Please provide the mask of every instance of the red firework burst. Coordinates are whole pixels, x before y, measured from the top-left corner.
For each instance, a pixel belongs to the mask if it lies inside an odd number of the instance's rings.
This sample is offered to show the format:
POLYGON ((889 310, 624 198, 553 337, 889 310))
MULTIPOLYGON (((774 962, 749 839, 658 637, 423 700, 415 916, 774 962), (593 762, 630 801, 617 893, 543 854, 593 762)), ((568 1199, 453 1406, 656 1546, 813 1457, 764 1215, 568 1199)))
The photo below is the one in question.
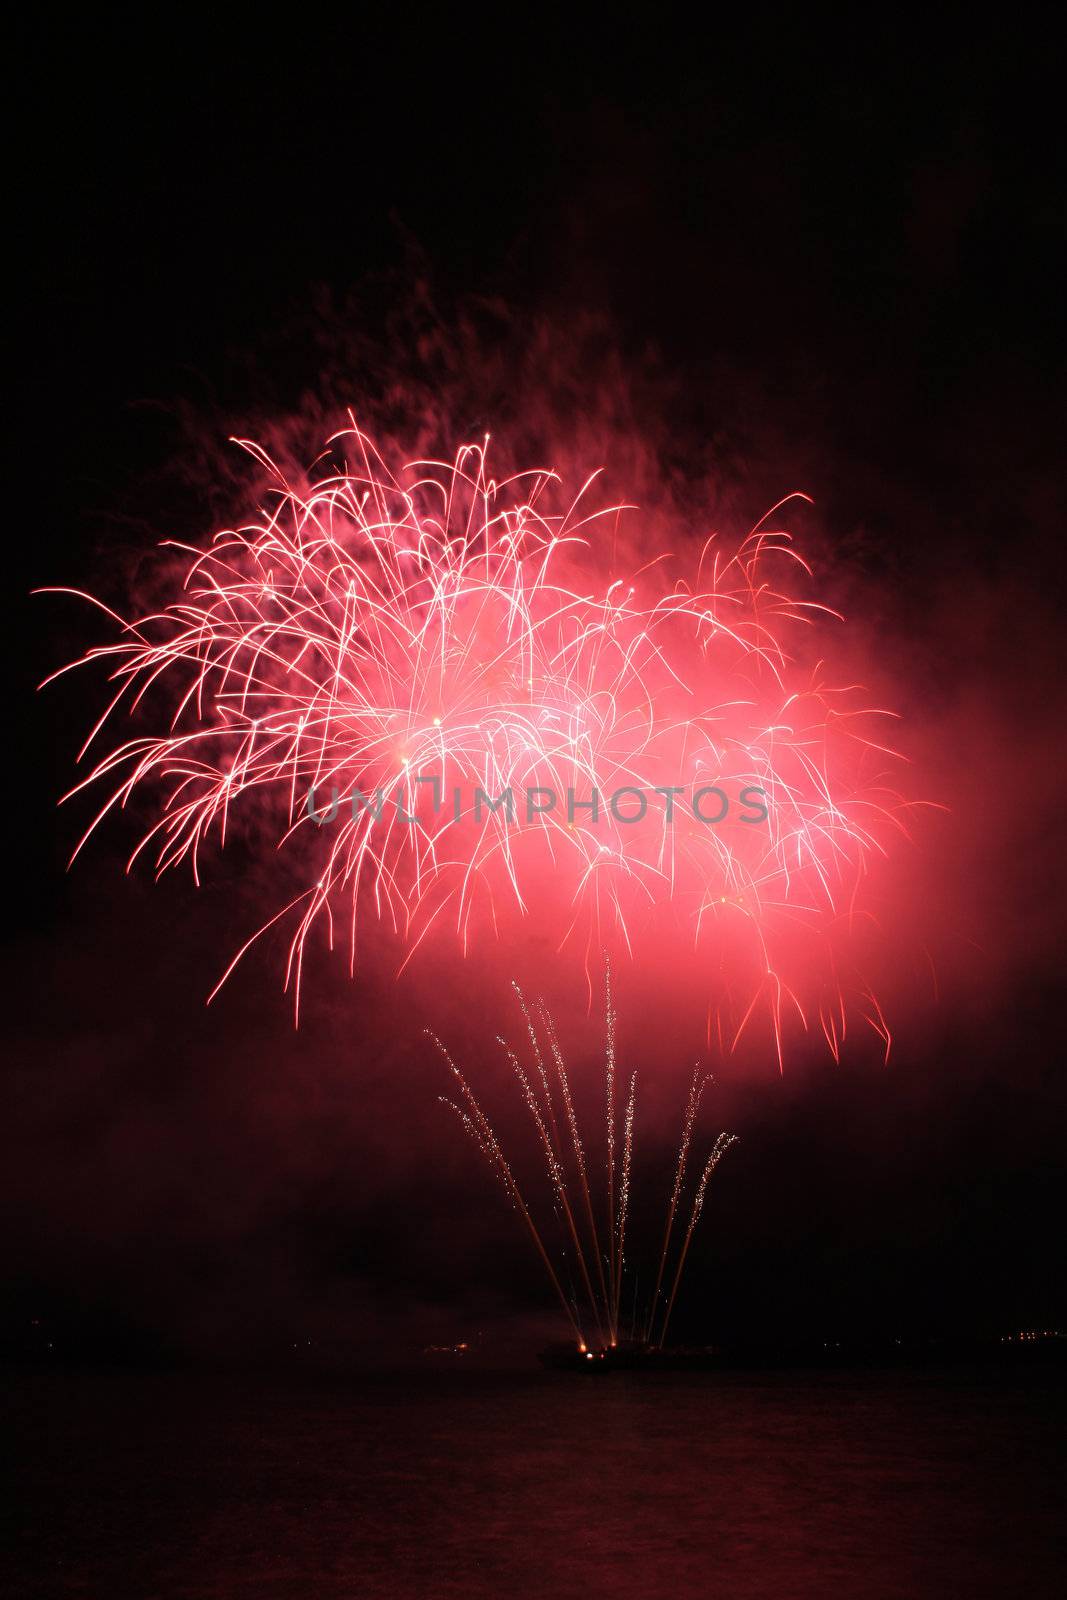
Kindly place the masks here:
POLYGON ((534 918, 586 952, 671 926, 701 954, 720 1037, 729 1047, 757 1014, 770 1019, 780 1062, 786 1019, 819 1025, 836 1056, 853 1008, 890 1044, 885 1017, 851 950, 868 865, 905 826, 909 806, 887 779, 897 759, 879 730, 890 713, 865 706, 858 688, 837 686, 796 641, 836 612, 789 590, 811 576, 787 533, 768 525, 778 506, 730 550, 716 536, 691 544, 691 560, 656 552, 621 579, 602 555, 622 507, 593 505, 593 476, 569 499, 550 470, 493 479, 485 445, 462 447, 451 462, 418 461, 393 472, 353 421, 312 480, 293 481, 256 444, 240 441, 269 476, 263 507, 246 525, 221 531, 205 547, 178 545, 172 599, 129 621, 104 608, 121 631, 71 665, 105 663, 114 692, 81 757, 127 712, 137 730, 108 751, 71 793, 102 786, 108 791, 81 844, 111 810, 147 790, 154 811, 130 861, 150 853, 158 873, 187 861, 198 881, 205 853, 239 825, 298 861, 303 885, 241 948, 225 975, 264 929, 291 918, 286 981, 299 1000, 304 956, 314 929, 345 945, 353 968, 366 918, 396 930, 408 960, 434 929, 451 928, 465 948, 516 918, 534 918))

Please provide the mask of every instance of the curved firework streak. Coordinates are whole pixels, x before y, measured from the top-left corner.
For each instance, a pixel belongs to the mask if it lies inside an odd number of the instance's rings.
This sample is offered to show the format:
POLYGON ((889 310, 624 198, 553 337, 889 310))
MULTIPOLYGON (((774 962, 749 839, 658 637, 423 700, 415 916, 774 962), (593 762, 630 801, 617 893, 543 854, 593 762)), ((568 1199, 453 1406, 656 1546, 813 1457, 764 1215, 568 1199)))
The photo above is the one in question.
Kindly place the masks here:
POLYGON ((464 947, 511 912, 526 915, 545 881, 557 884, 565 909, 560 943, 585 939, 587 958, 613 930, 629 945, 635 922, 669 899, 699 947, 729 937, 745 946, 745 974, 723 985, 719 1023, 734 1044, 757 1013, 770 1017, 780 1061, 786 1016, 819 1023, 837 1055, 852 1004, 889 1043, 888 1029, 866 981, 850 974, 846 935, 866 868, 909 809, 883 777, 893 753, 875 731, 884 713, 857 706, 855 693, 794 662, 785 635, 834 612, 785 592, 782 577, 809 571, 785 533, 761 523, 729 554, 709 538, 691 579, 671 580, 662 554, 625 580, 596 576, 600 521, 622 509, 591 506, 591 479, 557 512, 558 479, 546 470, 493 479, 485 445, 462 447, 452 462, 417 461, 394 475, 355 422, 329 442, 345 459, 313 482, 295 482, 252 441, 239 441, 269 477, 265 509, 247 525, 222 531, 204 548, 173 543, 172 598, 132 621, 102 607, 119 635, 69 665, 104 664, 114 691, 79 756, 85 759, 124 713, 138 728, 97 760, 71 792, 107 792, 74 854, 108 814, 145 790, 154 812, 129 861, 150 855, 158 874, 186 862, 199 883, 205 851, 239 825, 298 861, 304 885, 239 951, 221 981, 260 934, 284 918, 291 924, 285 978, 299 1005, 304 956, 314 930, 347 945, 352 970, 365 918, 388 924, 413 954, 434 928, 450 924, 464 947), (703 784, 763 794, 763 826, 709 826, 680 803, 673 817, 590 815, 581 800, 629 788, 663 796, 703 784), (520 819, 478 801, 544 790, 577 803, 520 819), (808 993, 782 956, 792 940, 825 947, 824 976, 808 993))

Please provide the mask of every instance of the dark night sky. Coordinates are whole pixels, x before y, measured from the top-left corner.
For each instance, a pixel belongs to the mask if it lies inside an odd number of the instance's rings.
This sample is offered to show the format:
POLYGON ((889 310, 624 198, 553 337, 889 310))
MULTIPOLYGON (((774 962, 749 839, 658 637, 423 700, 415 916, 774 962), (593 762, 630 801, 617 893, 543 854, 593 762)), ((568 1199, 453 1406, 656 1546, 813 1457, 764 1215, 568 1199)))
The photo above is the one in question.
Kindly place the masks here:
MULTIPOLYGON (((943 1006, 908 1034, 890 1071, 802 1065, 789 1081, 728 1088, 746 1136, 690 1290, 693 1327, 706 1307, 716 1332, 968 1331, 1067 1321, 1062 1254, 1065 1108, 1059 968, 1063 926, 1060 612, 1065 374, 1059 327, 1066 267, 1060 83, 1041 41, 1017 27, 940 35, 890 15, 880 36, 816 38, 804 22, 693 37, 680 22, 556 26, 530 15, 510 37, 409 14, 394 26, 358 21, 281 40, 267 24, 241 35, 86 19, 28 39, 12 73, 13 261, 22 279, 8 383, 13 402, 12 751, 6 946, 5 1327, 40 1313, 71 1344, 283 1349, 296 1329, 335 1343, 419 1338, 537 1311, 541 1288, 510 1227, 439 1123, 418 1025, 463 1025, 438 994, 329 980, 298 1037, 265 964, 206 1012, 199 1003, 244 926, 239 861, 209 890, 121 877, 122 829, 66 876, 74 822, 53 809, 94 702, 88 686, 33 696, 34 683, 94 636, 71 606, 26 595, 37 584, 117 585, 157 536, 202 531, 212 512, 189 443, 322 396, 352 400, 377 380, 359 365, 426 316, 476 321, 497 356, 585 328, 594 385, 620 370, 667 452, 718 462, 735 495, 762 508, 799 482, 817 496, 815 540, 884 610, 871 616, 886 674, 906 666, 905 702, 968 739, 951 800, 960 815, 958 926, 993 937, 971 986, 950 974, 943 1006)), ((497 365, 489 393, 469 382, 459 431, 514 408, 497 365)), ((536 358, 515 358, 520 384, 536 374, 536 358)))

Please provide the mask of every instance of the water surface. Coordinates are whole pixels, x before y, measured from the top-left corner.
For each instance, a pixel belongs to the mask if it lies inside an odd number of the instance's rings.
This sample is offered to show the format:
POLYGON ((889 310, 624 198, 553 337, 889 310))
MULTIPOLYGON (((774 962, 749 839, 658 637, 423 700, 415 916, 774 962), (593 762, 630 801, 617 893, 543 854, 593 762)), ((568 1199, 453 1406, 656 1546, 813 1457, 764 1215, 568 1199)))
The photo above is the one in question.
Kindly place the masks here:
POLYGON ((102 1375, 16 1374, 3 1381, 3 1426, 14 1467, 6 1505, 16 1595, 146 1600, 153 1596, 328 1600, 334 1597, 618 1597, 905 1597, 1048 1596, 1064 1594, 1063 1388, 1056 1373, 926 1373, 618 1375, 596 1379, 533 1371, 516 1374, 421 1372, 411 1378, 280 1381, 183 1374, 102 1375))

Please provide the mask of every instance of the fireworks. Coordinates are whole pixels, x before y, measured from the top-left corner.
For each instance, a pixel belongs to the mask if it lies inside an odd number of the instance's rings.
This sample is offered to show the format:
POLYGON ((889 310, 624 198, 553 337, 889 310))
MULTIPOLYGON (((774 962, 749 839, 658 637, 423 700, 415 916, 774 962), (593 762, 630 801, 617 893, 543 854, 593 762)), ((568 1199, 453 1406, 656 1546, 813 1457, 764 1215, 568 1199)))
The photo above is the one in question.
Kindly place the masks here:
MULTIPOLYGON (((623 1117, 622 1163, 616 1187, 614 1137, 616 1116, 615 1027, 609 966, 607 972, 605 1079, 607 1095, 605 1142, 605 1203, 598 1228, 585 1147, 574 1110, 568 1074, 553 1020, 542 1002, 535 1008, 547 1051, 521 990, 514 986, 526 1026, 533 1070, 527 1072, 514 1048, 499 1039, 520 1086, 548 1170, 548 1190, 565 1242, 555 1263, 542 1228, 538 1226, 497 1137, 469 1083, 442 1042, 431 1034, 457 1085, 459 1099, 441 1097, 478 1148, 530 1236, 580 1350, 618 1345, 634 1136, 636 1074, 632 1074, 623 1117), (578 1282, 565 1290, 567 1256, 575 1261, 578 1282), (564 1112, 570 1145, 560 1137, 557 1101, 564 1112), (552 1058, 554 1083, 545 1067, 545 1053, 552 1058)), ((662 1348, 695 1229, 704 1207, 708 1183, 720 1160, 737 1140, 733 1134, 720 1132, 700 1174, 666 1298, 662 1291, 701 1096, 710 1079, 695 1071, 684 1117, 674 1184, 670 1197, 656 1283, 645 1314, 642 1344, 662 1348)))
MULTIPOLYGON (((786 534, 764 520, 730 551, 714 535, 677 561, 661 551, 621 577, 611 558, 621 507, 594 505, 592 478, 570 499, 550 470, 493 478, 486 445, 462 447, 451 462, 417 462, 393 472, 353 421, 312 479, 289 476, 254 444, 241 440, 267 478, 262 509, 245 525, 222 531, 204 547, 171 544, 161 602, 131 621, 103 608, 119 634, 76 661, 108 669, 112 697, 81 752, 92 768, 73 790, 105 794, 75 854, 107 814, 136 800, 148 823, 130 859, 150 858, 158 874, 185 862, 198 883, 208 854, 238 829, 264 853, 284 850, 298 885, 233 957, 220 982, 267 927, 287 928, 286 982, 298 1011, 306 954, 316 933, 354 969, 367 922, 390 929, 406 963, 432 933, 450 928, 464 950, 518 921, 536 922, 589 957, 609 942, 630 950, 666 916, 706 971, 709 1022, 730 1049, 758 1016, 768 1024, 780 1064, 787 1025, 820 1028, 836 1056, 854 1011, 890 1045, 882 1010, 852 948, 864 876, 910 808, 886 780, 895 760, 880 731, 883 717, 798 654, 797 638, 833 612, 789 591, 811 575, 786 534), (102 756, 94 752, 124 714, 133 728, 102 756)), ((609 1183, 615 1184, 614 1128, 609 1125, 609 1183)))

